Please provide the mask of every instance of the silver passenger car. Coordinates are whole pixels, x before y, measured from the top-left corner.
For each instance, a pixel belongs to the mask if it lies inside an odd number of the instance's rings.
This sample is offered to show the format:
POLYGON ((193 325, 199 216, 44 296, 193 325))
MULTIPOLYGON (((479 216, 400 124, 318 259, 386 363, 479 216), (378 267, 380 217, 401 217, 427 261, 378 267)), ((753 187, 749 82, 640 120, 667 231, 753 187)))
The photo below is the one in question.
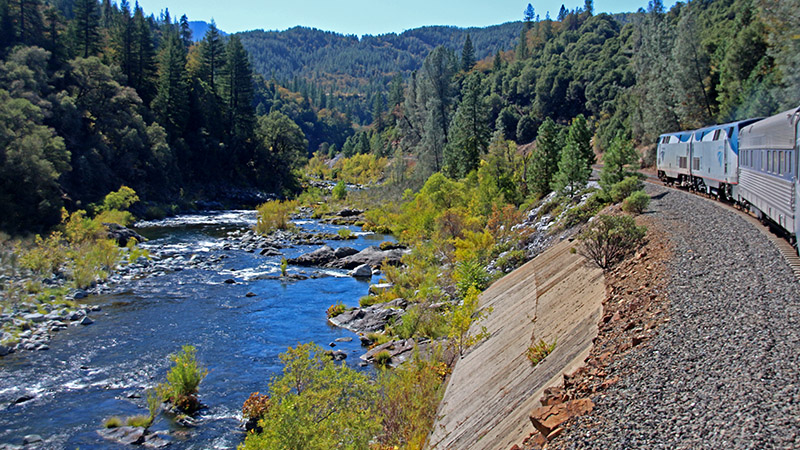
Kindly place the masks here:
POLYGON ((770 220, 785 230, 796 239, 800 232, 800 221, 797 214, 800 200, 800 184, 798 184, 798 151, 800 151, 800 106, 756 122, 742 128, 739 138, 739 180, 738 201, 753 210, 759 218, 770 220))

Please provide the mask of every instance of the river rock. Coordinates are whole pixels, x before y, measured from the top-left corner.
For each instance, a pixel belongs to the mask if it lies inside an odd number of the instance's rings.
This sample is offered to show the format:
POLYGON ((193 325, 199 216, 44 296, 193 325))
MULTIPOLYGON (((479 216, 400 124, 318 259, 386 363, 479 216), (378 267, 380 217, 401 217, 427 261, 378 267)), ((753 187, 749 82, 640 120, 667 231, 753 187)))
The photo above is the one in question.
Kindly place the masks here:
POLYGON ((345 269, 352 269, 363 264, 367 264, 374 267, 380 267, 384 264, 395 265, 399 265, 401 261, 402 256, 408 252, 406 250, 396 249, 384 251, 374 246, 370 246, 356 254, 340 259, 336 260, 329 264, 330 267, 345 269))
POLYGON ((412 351, 416 342, 412 339, 407 339, 405 340, 401 340, 391 341, 377 346, 371 349, 365 354, 360 357, 363 360, 369 362, 374 362, 375 355, 383 351, 388 352, 392 358, 392 365, 397 365, 400 361, 396 360, 403 354, 412 351))
POLYGON ((145 435, 142 445, 147 448, 163 448, 167 447, 171 442, 158 433, 154 433, 145 435))
POLYGON ((370 285, 368 293, 373 295, 377 295, 386 291, 390 289, 394 286, 392 283, 381 283, 377 284, 374 284, 370 285))
POLYGON ((272 247, 267 247, 262 249, 259 253, 260 255, 265 256, 277 256, 282 255, 280 251, 272 247))
POLYGON ((340 217, 350 217, 357 216, 363 213, 364 212, 363 210, 353 209, 343 209, 336 214, 340 217))
POLYGON ((23 319, 26 320, 30 321, 34 323, 40 323, 44 321, 46 317, 42 314, 38 313, 30 313, 32 314, 27 314, 23 316, 23 319))
POLYGON ((334 317, 329 318, 329 322, 336 326, 344 328, 357 333, 363 333, 381 331, 391 319, 400 315, 401 311, 388 307, 384 304, 378 304, 363 308, 358 308, 346 311, 334 317))
POLYGON ((358 253, 359 251, 350 247, 340 247, 334 250, 334 254, 337 259, 344 258, 358 253))
POLYGON ((123 426, 121 427, 111 428, 99 430, 96 432, 103 438, 120 443, 124 445, 141 445, 144 441, 144 428, 128 426, 123 426))
POLYGON ((329 245, 325 245, 313 251, 288 260, 289 264, 304 266, 323 266, 335 260, 336 258, 334 250, 329 245))
POLYGON ((13 349, 12 348, 5 345, 0 344, 0 357, 5 356, 12 352, 13 349))
POLYGON ((23 439, 23 445, 27 445, 42 442, 43 440, 41 436, 36 434, 29 434, 31 435, 26 435, 23 439))
POLYGON ((75 289, 71 291, 70 295, 71 295, 73 299, 82 299, 87 297, 88 295, 86 291, 82 289, 75 289))
POLYGON ((143 242, 147 239, 130 229, 115 223, 103 223, 107 230, 107 237, 116 241, 120 247, 125 247, 130 239, 134 239, 138 242, 143 242))
POLYGON ((348 273, 349 275, 355 278, 370 278, 372 275, 372 269, 370 265, 366 264, 361 264, 363 265, 358 266, 348 273))
POLYGON ((85 326, 94 323, 94 321, 90 318, 87 316, 86 316, 81 319, 80 324, 85 326))

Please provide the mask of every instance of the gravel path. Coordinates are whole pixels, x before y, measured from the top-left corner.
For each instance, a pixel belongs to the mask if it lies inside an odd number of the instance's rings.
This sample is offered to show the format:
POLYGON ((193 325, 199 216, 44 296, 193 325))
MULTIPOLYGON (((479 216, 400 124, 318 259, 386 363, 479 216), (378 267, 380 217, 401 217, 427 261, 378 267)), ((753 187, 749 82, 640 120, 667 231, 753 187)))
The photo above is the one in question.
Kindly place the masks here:
POLYGON ((752 224, 702 198, 656 186, 649 186, 648 191, 653 197, 648 214, 663 224, 675 247, 669 286, 670 318, 651 342, 617 362, 615 369, 630 374, 595 399, 595 412, 578 420, 557 446, 566 448, 729 449, 763 449, 800 448, 800 289, 790 269, 773 244, 752 224))

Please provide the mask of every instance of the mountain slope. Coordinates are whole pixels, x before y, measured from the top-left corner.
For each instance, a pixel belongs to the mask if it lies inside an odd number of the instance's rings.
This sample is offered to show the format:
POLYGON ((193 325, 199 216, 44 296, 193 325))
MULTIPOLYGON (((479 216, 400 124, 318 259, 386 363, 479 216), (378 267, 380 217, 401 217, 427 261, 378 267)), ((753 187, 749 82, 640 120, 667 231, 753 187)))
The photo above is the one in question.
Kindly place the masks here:
POLYGON ((504 24, 482 28, 462 28, 442 26, 430 26, 409 30, 399 34, 392 33, 376 36, 365 35, 361 39, 353 35, 345 35, 302 27, 295 27, 281 32, 259 30, 244 32, 238 34, 250 56, 253 69, 266 77, 274 77, 281 81, 288 81, 296 77, 315 81, 324 86, 334 86, 338 89, 358 92, 360 87, 376 82, 386 83, 396 73, 407 74, 419 68, 429 52, 440 44, 460 52, 469 33, 475 49, 475 56, 480 60, 502 49, 512 49, 518 39, 523 25, 519 21, 504 24))

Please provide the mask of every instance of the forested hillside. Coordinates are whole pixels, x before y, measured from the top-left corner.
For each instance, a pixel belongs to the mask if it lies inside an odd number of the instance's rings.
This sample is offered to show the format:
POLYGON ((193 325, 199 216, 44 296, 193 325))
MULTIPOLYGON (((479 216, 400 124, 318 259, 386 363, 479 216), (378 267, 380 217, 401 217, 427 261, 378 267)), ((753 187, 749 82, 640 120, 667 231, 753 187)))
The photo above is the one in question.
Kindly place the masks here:
MULTIPOLYGON (((86 209, 123 185, 132 187, 144 201, 153 204, 152 214, 164 213, 154 203, 181 206, 194 200, 230 198, 237 201, 257 192, 290 192, 297 186, 292 170, 301 166, 306 155, 307 141, 299 126, 276 110, 280 99, 261 79, 255 79, 245 50, 237 36, 224 40, 213 24, 199 43, 194 43, 186 15, 174 21, 166 11, 157 18, 123 0, 119 5, 95 0, 66 0, 50 4, 38 0, 0 1, 0 231, 19 232, 47 229, 61 220, 61 208, 86 209), (256 116, 256 98, 276 109, 269 115, 256 116)), ((332 111, 327 115, 335 121, 339 116, 332 111)))
MULTIPOLYGON (((372 126, 358 131, 344 146, 345 155, 372 151, 378 155, 415 154, 424 175, 443 170, 454 176, 465 176, 484 159, 492 140, 524 145, 537 139, 540 126, 549 119, 547 145, 556 149, 545 172, 552 176, 566 137, 565 126, 583 116, 595 150, 602 153, 616 137, 651 148, 658 134, 744 118, 768 115, 800 103, 798 79, 800 18, 791 3, 748 0, 690 1, 666 10, 658 0, 635 13, 618 16, 594 14, 592 0, 587 0, 582 8, 560 11, 556 19, 536 20, 531 7, 524 23, 524 37, 511 49, 480 61, 478 55, 486 51, 469 41, 458 52, 444 45, 432 50, 421 66, 404 80, 404 95, 400 95, 396 80, 385 87, 387 104, 375 100, 372 126)), ((549 180, 537 180, 545 166, 531 174, 519 173, 520 188, 539 183, 546 192, 549 180)), ((538 166, 541 154, 533 154, 529 163, 538 166)), ((652 153, 645 153, 645 162, 652 163, 652 153)))
MULTIPOLYGON (((165 10, 158 18, 124 1, 117 5, 107 0, 0 0, 0 173, 0 229, 13 232, 48 228, 59 221, 61 207, 86 208, 123 184, 133 187, 146 202, 175 203, 221 198, 234 188, 290 194, 298 184, 293 172, 311 152, 355 154, 396 157, 389 168, 395 180, 406 180, 413 165, 416 184, 439 170, 453 177, 465 176, 488 160, 503 196, 518 205, 531 195, 548 192, 569 138, 566 127, 577 120, 584 135, 573 137, 602 153, 614 141, 651 145, 659 133, 770 113, 800 103, 800 20, 796 2, 756 0, 688 1, 666 11, 659 0, 635 13, 615 16, 594 13, 592 1, 543 19, 530 6, 522 21, 480 29, 427 27, 396 34, 358 38, 297 27, 281 33, 256 31, 225 37, 212 24, 199 42, 185 16, 175 21, 165 10), (495 165, 511 163, 517 146, 535 141, 539 144, 518 154, 522 165, 505 174, 495 165)), ((595 153, 583 151, 589 163, 595 153)))

